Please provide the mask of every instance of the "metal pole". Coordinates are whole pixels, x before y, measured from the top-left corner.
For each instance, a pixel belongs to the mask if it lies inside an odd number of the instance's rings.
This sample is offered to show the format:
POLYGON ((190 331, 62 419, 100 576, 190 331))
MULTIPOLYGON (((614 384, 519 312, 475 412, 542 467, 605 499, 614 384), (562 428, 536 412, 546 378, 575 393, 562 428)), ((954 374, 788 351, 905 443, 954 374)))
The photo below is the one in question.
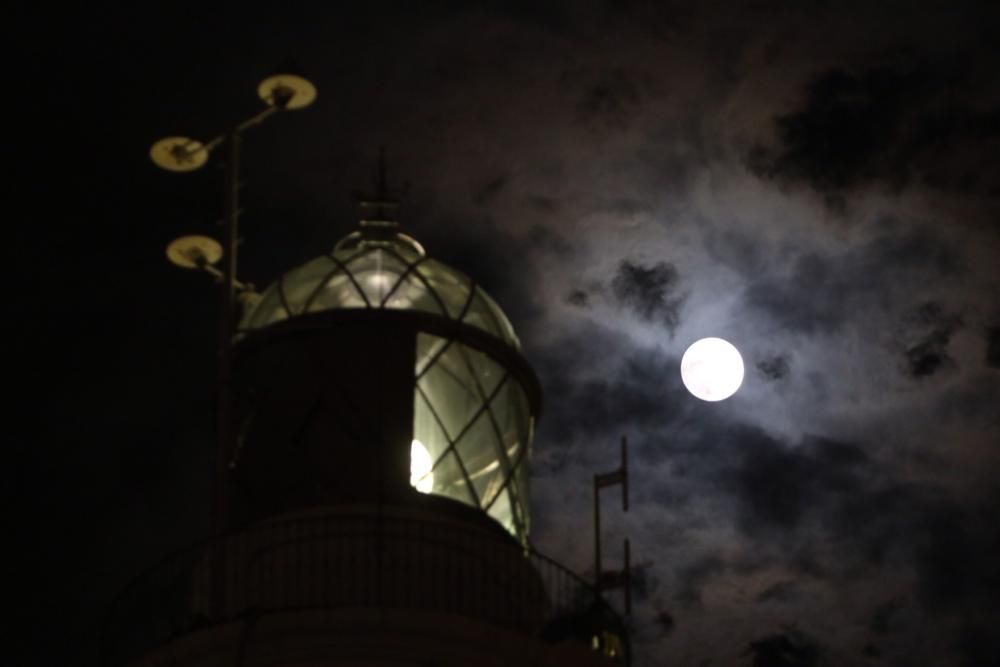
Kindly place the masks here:
POLYGON ((225 533, 228 514, 227 483, 232 444, 230 415, 231 409, 232 338, 234 326, 235 300, 238 245, 239 210, 239 174, 240 134, 234 129, 228 134, 225 184, 224 243, 225 268, 221 289, 221 311, 219 331, 219 389, 217 419, 217 443, 214 531, 215 537, 225 533))
POLYGON ((224 543, 223 537, 226 531, 228 518, 228 468, 231 452, 231 397, 232 341, 234 319, 238 240, 239 196, 239 161, 240 137, 238 129, 233 129, 226 137, 227 150, 224 199, 224 275, 220 286, 221 310, 219 325, 217 420, 217 448, 213 484, 212 538, 215 545, 213 557, 213 611, 218 617, 224 613, 224 593, 223 588, 225 564, 224 543))
POLYGON ((626 617, 631 614, 631 563, 630 542, 628 538, 624 538, 624 555, 625 559, 624 578, 625 613, 626 617))
POLYGON ((627 512, 629 508, 628 464, 627 461, 627 440, 624 434, 621 438, 621 475, 622 495, 623 511, 627 512))
POLYGON ((602 571, 601 546, 601 523, 600 519, 599 484, 599 475, 594 474, 593 495, 594 504, 593 508, 594 524, 594 546, 595 552, 594 556, 595 570, 595 591, 599 596, 601 591, 602 571))

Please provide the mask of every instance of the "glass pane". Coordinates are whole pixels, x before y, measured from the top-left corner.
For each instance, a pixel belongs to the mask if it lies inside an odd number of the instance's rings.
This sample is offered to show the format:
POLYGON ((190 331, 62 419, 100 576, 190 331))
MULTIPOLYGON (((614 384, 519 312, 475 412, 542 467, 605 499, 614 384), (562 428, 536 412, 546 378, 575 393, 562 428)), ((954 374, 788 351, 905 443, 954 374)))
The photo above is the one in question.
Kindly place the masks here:
POLYGON ((292 271, 285 274, 280 282, 285 298, 293 316, 302 313, 306 304, 315 292, 331 274, 338 272, 337 266, 329 257, 323 256, 315 259, 292 271))
POLYGON ((488 512, 490 516, 499 522, 508 531, 517 535, 516 527, 509 497, 507 493, 503 493, 495 502, 488 512))
POLYGON ((497 335, 504 340, 516 348, 520 350, 520 344, 511 324, 502 310, 490 296, 485 292, 481 290, 477 290, 477 295, 486 303, 490 310, 493 317, 493 321, 497 323, 497 335))
POLYGON ((397 257, 380 249, 376 249, 355 258, 346 265, 358 285, 364 292, 369 304, 373 307, 378 307, 406 269, 406 265, 397 257))
POLYGON ((517 382, 511 379, 505 384, 500 393, 491 405, 496 422, 502 434, 506 462, 501 456, 501 468, 508 464, 512 469, 507 477, 502 494, 497 498, 496 503, 505 503, 508 509, 488 508, 491 515, 496 511, 509 516, 509 520, 525 535, 528 521, 526 504, 527 500, 527 469, 529 448, 531 437, 531 419, 526 394, 517 382))
POLYGON ((494 408, 494 413, 498 415, 498 422, 503 430, 503 439, 508 450, 526 445, 531 442, 530 413, 530 408, 526 393, 516 380, 511 379, 505 387, 506 393, 502 413, 499 404, 494 408))
POLYGON ((463 463, 479 499, 481 508, 487 506, 500 490, 504 477, 502 467, 498 458, 495 433, 488 414, 485 410, 456 444, 456 452, 463 463))
POLYGON ((449 340, 423 333, 419 333, 417 339, 417 351, 416 376, 418 377, 423 374, 430 363, 434 361, 443 348, 448 344, 449 340))
POLYGON ((456 319, 460 315, 468 297, 470 285, 469 279, 459 272, 453 269, 433 260, 425 260, 417 269, 444 304, 449 317, 456 319))
POLYGON ((489 400, 497 386, 505 375, 503 368, 487 355, 472 348, 455 343, 456 353, 460 356, 475 384, 476 390, 484 400, 489 400))
POLYGON ((452 452, 448 452, 437 464, 433 470, 433 482, 432 493, 452 498, 466 504, 475 505, 464 476, 452 452))
POLYGON ((515 470, 514 481, 508 488, 514 501, 512 508, 516 513, 515 521, 520 523, 524 538, 530 532, 529 492, 528 456, 530 452, 526 451, 515 470))
POLYGON ((482 297, 482 291, 477 289, 470 306, 463 321, 467 324, 482 329, 495 336, 503 338, 502 332, 488 304, 482 297))
POLYGON ((314 312, 339 308, 364 308, 365 304, 357 289, 351 282, 348 276, 342 270, 338 270, 317 290, 308 307, 308 312, 314 312))
POLYGON ((439 315, 443 314, 440 305, 428 289, 425 283, 412 271, 401 279, 399 286, 393 292, 384 307, 390 308, 411 309, 434 313, 439 315))
POLYGON ((450 441, 442 430, 422 393, 415 389, 414 406, 414 439, 420 441, 427 451, 433 463, 450 447, 450 441))
POLYGON ((288 314, 281 302, 277 288, 277 282, 265 290, 260 301, 254 309, 245 314, 240 329, 259 328, 288 318, 288 314))
POLYGON ((433 363, 417 383, 441 419, 447 434, 453 438, 457 436, 474 416, 482 404, 473 380, 454 344, 433 363))

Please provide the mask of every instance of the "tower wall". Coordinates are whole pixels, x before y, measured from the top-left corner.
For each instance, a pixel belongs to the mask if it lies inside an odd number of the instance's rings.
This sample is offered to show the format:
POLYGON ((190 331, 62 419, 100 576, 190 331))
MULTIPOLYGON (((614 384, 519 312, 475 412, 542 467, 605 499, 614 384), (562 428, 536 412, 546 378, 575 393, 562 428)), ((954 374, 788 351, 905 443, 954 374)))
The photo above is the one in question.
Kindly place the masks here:
POLYGON ((235 424, 239 438, 234 463, 231 505, 236 525, 245 525, 270 516, 321 505, 366 502, 401 502, 415 494, 409 483, 413 415, 414 331, 349 321, 334 329, 301 330, 275 337, 238 354, 234 375, 236 406, 235 424))
POLYGON ((333 611, 293 611, 256 615, 181 638, 134 662, 133 667, 217 667, 222 664, 240 667, 467 667, 471 665, 489 667, 608 667, 607 657, 573 643, 550 644, 523 634, 509 631, 458 615, 435 612, 416 614, 404 610, 341 609, 333 611))

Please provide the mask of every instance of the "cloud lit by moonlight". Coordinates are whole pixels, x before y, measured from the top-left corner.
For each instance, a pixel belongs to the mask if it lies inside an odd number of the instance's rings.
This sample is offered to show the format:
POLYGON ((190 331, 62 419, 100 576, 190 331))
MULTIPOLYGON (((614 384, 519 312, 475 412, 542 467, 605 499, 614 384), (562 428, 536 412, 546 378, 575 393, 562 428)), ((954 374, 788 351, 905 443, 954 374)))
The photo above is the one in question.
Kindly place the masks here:
POLYGON ((701 400, 710 401, 720 401, 731 397, 741 386, 744 375, 744 364, 739 351, 729 342, 720 338, 710 337, 698 340, 688 347, 681 360, 681 374, 683 383, 690 393, 701 400))

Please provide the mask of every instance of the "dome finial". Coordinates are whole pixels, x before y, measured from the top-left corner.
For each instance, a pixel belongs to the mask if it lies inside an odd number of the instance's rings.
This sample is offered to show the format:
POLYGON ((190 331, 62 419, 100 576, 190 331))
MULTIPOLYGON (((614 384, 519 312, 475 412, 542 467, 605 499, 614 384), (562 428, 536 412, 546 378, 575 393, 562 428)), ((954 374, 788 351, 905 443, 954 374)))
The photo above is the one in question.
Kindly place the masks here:
POLYGON ((399 225, 396 215, 399 208, 399 201, 391 195, 388 185, 385 147, 380 145, 377 171, 375 181, 376 192, 373 196, 361 195, 359 203, 361 208, 361 215, 360 226, 364 229, 374 228, 395 230, 399 225))

